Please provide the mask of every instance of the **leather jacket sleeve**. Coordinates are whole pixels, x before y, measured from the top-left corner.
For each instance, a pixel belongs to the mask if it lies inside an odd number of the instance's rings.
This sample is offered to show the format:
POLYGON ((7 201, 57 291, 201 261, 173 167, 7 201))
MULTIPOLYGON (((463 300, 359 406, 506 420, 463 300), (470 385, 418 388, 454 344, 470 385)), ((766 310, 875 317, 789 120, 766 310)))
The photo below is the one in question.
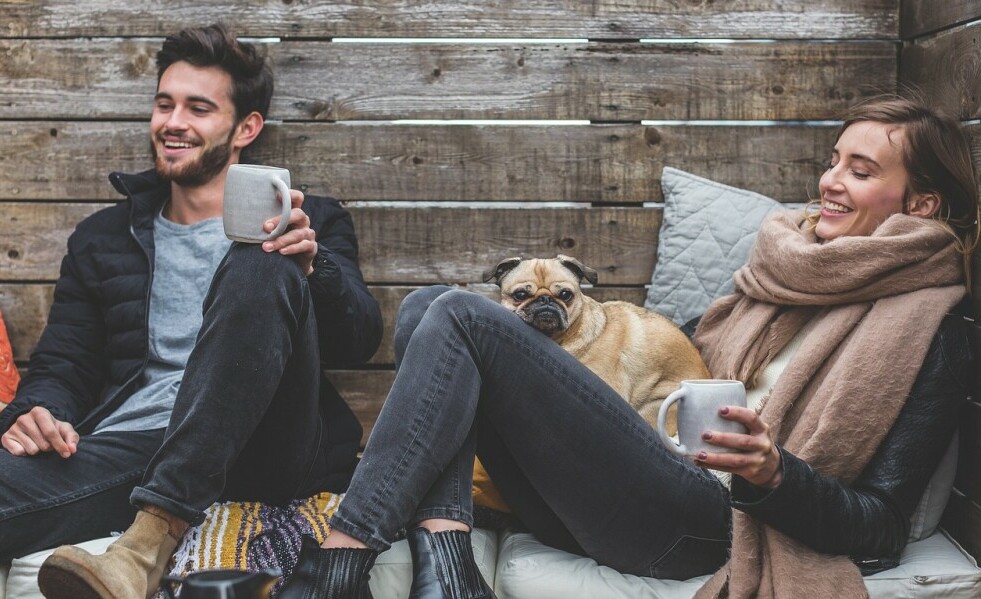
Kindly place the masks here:
POLYGON ((755 487, 740 477, 732 477, 732 506, 820 552, 850 556, 867 573, 887 568, 907 543, 911 517, 930 478, 948 446, 969 393, 973 356, 966 323, 962 317, 948 314, 942 321, 905 404, 892 428, 864 470, 852 484, 820 474, 803 461, 781 448, 783 480, 778 488, 768 491, 755 487))

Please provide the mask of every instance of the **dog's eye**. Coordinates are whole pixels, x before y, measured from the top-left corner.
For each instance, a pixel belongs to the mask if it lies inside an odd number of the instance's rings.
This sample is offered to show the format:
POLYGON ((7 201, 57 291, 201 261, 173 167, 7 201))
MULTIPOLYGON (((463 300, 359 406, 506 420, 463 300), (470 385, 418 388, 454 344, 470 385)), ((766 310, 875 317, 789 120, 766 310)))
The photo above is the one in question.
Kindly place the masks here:
POLYGON ((515 300, 522 301, 531 296, 527 291, 521 290, 513 292, 512 296, 515 300))
POLYGON ((574 296, 572 292, 568 290, 561 290, 558 295, 559 299, 565 302, 567 302, 573 298, 574 296))

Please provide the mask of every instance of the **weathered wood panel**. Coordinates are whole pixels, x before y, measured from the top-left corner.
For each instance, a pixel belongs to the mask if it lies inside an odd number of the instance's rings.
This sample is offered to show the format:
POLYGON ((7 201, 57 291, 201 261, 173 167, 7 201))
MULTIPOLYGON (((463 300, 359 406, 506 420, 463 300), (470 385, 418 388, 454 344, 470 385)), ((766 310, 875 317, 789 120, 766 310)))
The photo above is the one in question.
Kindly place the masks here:
POLYGON ((33 281, 42 280, 51 280, 57 277, 62 257, 65 253, 67 238, 78 222, 104 206, 95 204, 65 204, 54 206, 24 203, 5 203, 0 206, 0 276, 4 281, 19 280, 33 281))
POLYGON ((108 0, 77 2, 70 0, 24 0, 0 4, 0 36, 162 36, 186 26, 222 20, 233 24, 241 35, 294 37, 557 37, 592 38, 699 37, 722 38, 761 37, 788 38, 894 38, 898 29, 898 0, 823 0, 819 3, 803 0, 733 0, 726 2, 678 2, 674 0, 602 0, 585 3, 559 0, 510 0, 491 2, 476 0, 435 0, 423 4, 406 0, 378 0, 368 3, 266 0, 236 4, 231 14, 228 3, 217 0, 161 4, 145 0, 121 3, 108 0))
MULTIPOLYGON (((438 126, 382 124, 272 123, 249 155, 257 161, 291 167, 293 184, 309 193, 328 194, 346 200, 544 201, 609 202, 661 202, 660 175, 663 166, 669 165, 785 201, 800 202, 816 194, 816 183, 833 142, 836 126, 752 126, 716 127, 673 125, 504 126, 438 126)), ((115 200, 120 197, 107 181, 109 171, 135 172, 150 167, 146 123, 0 121, 0 200, 115 200)))
MULTIPOLYGON (((54 284, 46 283, 30 284, 0 284, 0 307, 10 339, 15 360, 22 363, 26 361, 35 346, 45 324, 53 297, 54 284)), ((394 365, 392 339, 399 305, 406 295, 419 287, 411 286, 371 286, 370 290, 379 302, 385 326, 382 342, 371 363, 377 365, 394 365)), ((645 287, 597 287, 585 289, 586 294, 599 301, 622 300, 638 305, 643 305, 646 295, 645 287)), ((499 287, 491 284, 475 284, 466 288, 498 301, 500 296, 499 287)))
POLYGON ((0 310, 3 314, 4 324, 8 334, 15 361, 23 363, 28 359, 39 338, 46 321, 53 298, 53 284, 26 284, 20 285, 0 284, 0 310))
POLYGON ((901 0, 901 30, 900 37, 906 40, 957 24, 981 18, 981 4, 976 0, 901 0))
POLYGON ((976 559, 981 561, 981 505, 970 500, 955 489, 951 496, 941 522, 941 526, 946 530, 976 559))
MULTIPOLYGON (((283 42, 268 46, 278 83, 270 115, 285 120, 364 120, 420 118, 447 119, 589 119, 601 121, 634 121, 649 119, 828 119, 863 96, 896 89, 896 46, 891 42, 787 43, 634 44, 598 43, 568 44, 341 44, 326 42, 283 42)), ((146 119, 155 83, 153 56, 160 44, 154 40, 30 40, 0 41, 0 118, 146 119)))
POLYGON ((374 424, 395 378, 395 370, 376 370, 372 371, 352 370, 327 371, 326 375, 356 415, 363 426, 364 432, 362 440, 362 446, 366 443, 374 424))
POLYGON ((929 95, 931 105, 940 108, 961 119, 981 119, 981 20, 971 26, 959 27, 907 43, 902 49, 899 76, 900 84, 912 84, 929 95))
MULTIPOLYGON (((649 282, 653 269, 662 210, 654 208, 537 208, 531 209, 434 207, 430 208, 361 206, 351 208, 361 248, 361 266, 368 282, 415 284, 480 282, 482 270, 510 255, 549 256, 562 252, 576 256, 599 271, 601 285, 642 285, 649 282)), ((13 202, 0 204, 0 280, 44 281, 56 278, 67 238, 78 221, 105 205, 99 204, 41 204, 13 202)))
POLYGON ((364 207, 352 210, 362 250, 362 268, 368 281, 413 284, 440 282, 458 283, 479 282, 484 265, 491 266, 508 255, 550 256, 560 252, 574 255, 598 271, 600 285, 641 285, 648 282, 653 271, 661 211, 653 208, 525 209, 490 208, 486 209, 424 208, 411 209, 364 207))

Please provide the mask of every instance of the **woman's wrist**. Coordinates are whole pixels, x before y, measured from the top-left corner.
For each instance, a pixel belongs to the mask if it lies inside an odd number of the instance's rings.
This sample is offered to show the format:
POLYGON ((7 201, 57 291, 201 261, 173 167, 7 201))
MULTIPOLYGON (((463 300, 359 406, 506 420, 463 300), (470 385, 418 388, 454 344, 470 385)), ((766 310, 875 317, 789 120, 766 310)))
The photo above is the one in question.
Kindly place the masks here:
POLYGON ((776 489, 781 484, 783 471, 782 464, 782 458, 780 453, 774 444, 773 450, 776 456, 776 467, 770 477, 764 482, 756 486, 770 490, 776 489))

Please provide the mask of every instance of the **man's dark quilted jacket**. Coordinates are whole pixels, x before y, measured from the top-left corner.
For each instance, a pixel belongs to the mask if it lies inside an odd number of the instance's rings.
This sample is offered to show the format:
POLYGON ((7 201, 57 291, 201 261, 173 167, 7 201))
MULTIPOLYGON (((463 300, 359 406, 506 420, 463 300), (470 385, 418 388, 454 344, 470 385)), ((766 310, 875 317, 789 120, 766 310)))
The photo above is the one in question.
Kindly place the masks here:
MULTIPOLYGON (((46 407, 57 418, 73 424, 81 435, 88 433, 131 394, 148 360, 148 306, 154 260, 153 221, 156 213, 169 196, 169 185, 161 183, 152 170, 136 175, 113 173, 109 178, 116 189, 130 199, 85 218, 69 238, 67 255, 63 259, 48 321, 13 402, 0 415, 0 435, 19 417, 36 405, 46 407)), ((351 217, 335 199, 309 196, 303 206, 317 235, 319 248, 309 280, 319 327, 322 360, 328 367, 355 364, 369 359, 380 343, 382 325, 379 307, 365 286, 358 264, 358 247, 351 217)), ((339 449, 335 455, 342 463, 352 460, 361 438, 361 426, 333 387, 324 380, 321 392, 328 421, 328 440, 339 449)), ((352 464, 337 465, 347 470, 352 464)))

